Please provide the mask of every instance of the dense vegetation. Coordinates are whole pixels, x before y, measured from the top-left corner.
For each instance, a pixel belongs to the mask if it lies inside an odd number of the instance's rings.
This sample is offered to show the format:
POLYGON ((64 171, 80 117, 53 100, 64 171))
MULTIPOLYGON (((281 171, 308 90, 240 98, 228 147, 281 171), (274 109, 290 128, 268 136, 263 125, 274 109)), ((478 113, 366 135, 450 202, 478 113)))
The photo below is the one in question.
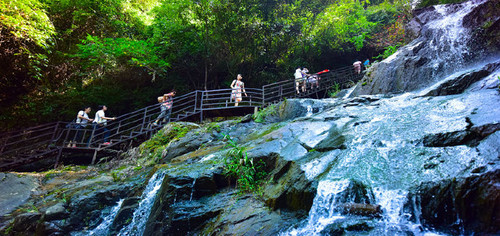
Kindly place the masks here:
POLYGON ((290 77, 296 66, 307 66, 312 72, 351 64, 356 59, 362 60, 380 55, 386 56, 404 43, 404 22, 409 19, 410 6, 405 0, 384 1, 326 0, 295 0, 287 1, 265 0, 99 0, 0 0, 0 130, 12 129, 55 120, 72 120, 78 110, 85 105, 108 104, 110 115, 118 115, 152 103, 157 95, 174 88, 181 94, 194 89, 226 88, 239 72, 243 75, 248 88, 290 77))

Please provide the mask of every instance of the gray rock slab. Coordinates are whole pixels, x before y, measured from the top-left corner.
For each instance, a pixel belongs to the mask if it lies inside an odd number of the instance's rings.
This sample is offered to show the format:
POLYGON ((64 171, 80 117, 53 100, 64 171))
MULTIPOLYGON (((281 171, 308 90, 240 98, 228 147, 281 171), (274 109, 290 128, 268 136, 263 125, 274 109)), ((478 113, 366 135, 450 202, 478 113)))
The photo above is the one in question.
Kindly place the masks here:
POLYGON ((32 192, 37 189, 39 185, 37 179, 31 176, 22 175, 24 176, 9 173, 0 173, 0 217, 11 212, 18 207, 24 204, 29 198, 32 192))

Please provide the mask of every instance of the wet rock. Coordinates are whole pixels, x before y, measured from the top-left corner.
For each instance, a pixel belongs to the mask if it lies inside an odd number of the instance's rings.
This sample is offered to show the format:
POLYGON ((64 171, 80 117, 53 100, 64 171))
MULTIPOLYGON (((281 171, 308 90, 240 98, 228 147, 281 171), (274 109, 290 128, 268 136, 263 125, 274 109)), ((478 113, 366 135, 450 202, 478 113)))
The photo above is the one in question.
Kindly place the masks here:
POLYGON ((344 214, 348 214, 364 216, 377 217, 377 218, 382 217, 382 213, 383 213, 380 205, 367 204, 355 203, 343 203, 345 204, 341 204, 338 206, 339 212, 340 212, 344 214))
POLYGON ((164 179, 153 206, 150 215, 146 224, 145 235, 158 234, 169 232, 188 232, 201 225, 219 213, 222 203, 214 204, 217 200, 212 200, 206 207, 200 208, 200 206, 205 206, 205 204, 199 205, 199 201, 205 201, 207 197, 216 193, 219 187, 225 186, 226 180, 221 179, 220 169, 214 169, 209 172, 203 173, 197 178, 181 175, 167 175, 164 179))
MULTIPOLYGON (((486 26, 481 20, 475 21, 471 19, 465 28, 458 24, 452 25, 446 25, 460 18, 452 19, 453 15, 441 14, 443 11, 449 13, 463 10, 463 14, 468 14, 469 8, 465 5, 476 4, 475 9, 484 5, 469 1, 462 3, 435 7, 416 12, 416 20, 411 22, 413 34, 416 39, 401 48, 393 55, 379 63, 375 63, 367 71, 363 79, 357 84, 350 97, 368 94, 381 94, 402 93, 422 89, 434 83, 439 79, 446 77, 469 65, 483 61, 490 56, 498 55, 498 43, 494 46, 487 46, 480 42, 486 41, 497 42, 499 37, 498 30, 490 29, 487 40, 485 34, 481 34, 481 37, 469 37, 471 29, 477 29, 486 26), (447 16, 450 19, 442 19, 447 16), (453 31, 450 27, 456 27, 453 31), (472 44, 474 48, 470 49, 472 44)), ((499 3, 495 0, 490 0, 489 6, 490 18, 497 19, 498 14, 492 12, 499 3)), ((486 20, 488 28, 498 28, 498 20, 486 20)), ((468 81, 470 77, 463 77, 462 81, 468 81)), ((478 74, 475 79, 482 77, 478 74)), ((487 10, 488 6, 483 8, 487 10)))
POLYGON ((122 203, 120 208, 112 223, 110 227, 110 230, 111 234, 118 233, 120 229, 124 227, 133 217, 134 210, 138 207, 140 199, 140 197, 130 197, 125 199, 122 203))
POLYGON ((354 217, 350 218, 346 218, 337 220, 333 223, 326 226, 320 233, 320 235, 338 235, 340 236, 350 232, 367 232, 372 230, 375 228, 375 224, 372 220, 365 218, 354 217))
POLYGON ((494 71, 500 68, 500 61, 495 63, 491 63, 480 69, 460 75, 443 83, 440 84, 437 88, 433 89, 423 96, 441 96, 446 95, 459 94, 463 92, 468 88, 474 83, 484 78, 489 75, 494 71))
POLYGON ((456 131, 447 133, 429 134, 424 137, 422 141, 423 145, 429 147, 441 147, 462 145, 477 146, 480 142, 482 140, 500 129, 500 123, 494 123, 478 126, 474 126, 469 128, 469 130, 456 131))
POLYGON ((19 175, 8 173, 0 173, 0 217, 11 212, 18 207, 26 203, 33 191, 35 191, 39 186, 38 180, 31 176, 25 175, 19 175))
POLYGON ((338 194, 338 200, 336 200, 340 203, 349 203, 370 204, 375 204, 374 200, 374 196, 373 192, 369 187, 362 183, 356 180, 350 180, 349 184, 345 190, 338 194))
POLYGON ((500 40, 500 16, 498 13, 498 9, 500 9, 500 2, 496 0, 485 1, 485 2, 481 4, 464 17, 463 22, 463 26, 472 30, 473 30, 473 39, 469 46, 474 50, 477 48, 486 47, 492 51, 496 51, 500 50, 500 46, 498 43, 500 40))
POLYGON ((314 148, 316 150, 322 152, 330 151, 336 149, 345 149, 346 147, 344 143, 345 142, 345 138, 341 131, 335 126, 334 126, 328 131, 328 136, 317 144, 314 148))
POLYGON ((66 235, 64 231, 58 226, 55 224, 51 222, 42 222, 37 225, 36 232, 37 235, 48 235, 52 236, 61 235, 66 235))
POLYGON ((44 219, 48 221, 53 220, 59 220, 67 218, 67 217, 69 214, 67 210, 66 209, 65 204, 60 202, 46 209, 44 219))
POLYGON ((317 185, 317 181, 312 181, 307 179, 304 172, 300 169, 300 165, 292 161, 287 161, 276 155, 271 157, 261 158, 265 160, 269 169, 270 173, 269 175, 274 181, 266 186, 262 197, 267 206, 274 210, 279 209, 287 209, 293 211, 301 210, 307 212, 310 210, 316 193, 317 185))
POLYGON ((130 182, 126 184, 108 186, 100 190, 88 194, 78 195, 72 198, 68 208, 69 216, 66 220, 65 230, 70 231, 79 230, 95 221, 99 219, 101 212, 100 210, 107 206, 113 206, 119 199, 124 198, 130 194, 134 194, 138 189, 135 182, 130 182))
POLYGON ((175 141, 168 145, 166 149, 167 151, 162 160, 165 163, 174 158, 181 155, 197 150, 201 145, 209 142, 213 140, 213 136, 211 134, 207 133, 198 134, 194 132, 188 132, 186 136, 179 140, 175 141))
POLYGON ((250 196, 245 196, 237 197, 235 194, 229 195, 222 199, 227 205, 217 218, 215 217, 199 231, 198 235, 277 235, 283 230, 295 224, 305 216, 303 215, 297 215, 296 213, 290 212, 284 210, 272 211, 260 201, 250 196))
POLYGON ((31 235, 35 234, 37 225, 42 217, 41 213, 35 212, 37 213, 25 213, 17 216, 12 224, 12 229, 11 233, 14 235, 31 235))
POLYGON ((405 206, 405 212, 412 214, 411 220, 416 221, 418 216, 418 221, 425 227, 435 229, 442 232, 453 234, 498 234, 500 231, 500 169, 477 176, 473 176, 463 179, 454 179, 441 181, 436 183, 428 182, 411 189, 408 195, 408 200, 405 206))

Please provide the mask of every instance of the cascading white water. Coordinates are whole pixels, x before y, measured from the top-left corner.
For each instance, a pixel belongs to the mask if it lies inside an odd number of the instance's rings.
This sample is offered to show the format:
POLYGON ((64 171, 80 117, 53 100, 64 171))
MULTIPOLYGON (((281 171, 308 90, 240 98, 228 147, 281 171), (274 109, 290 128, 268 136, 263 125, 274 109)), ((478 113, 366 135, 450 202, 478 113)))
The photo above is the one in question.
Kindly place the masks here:
POLYGON ((118 235, 122 236, 129 235, 142 235, 145 229, 145 225, 146 223, 152 208, 152 204, 154 203, 157 193, 161 186, 164 178, 166 174, 166 170, 159 170, 149 179, 148 184, 144 190, 140 200, 138 208, 134 211, 132 220, 130 224, 121 229, 118 235))
POLYGON ((94 235, 99 236, 103 235, 107 235, 110 233, 109 230, 110 226, 112 225, 113 221, 117 214, 124 200, 125 199, 120 199, 115 206, 111 208, 112 209, 108 212, 104 211, 102 212, 100 217, 102 221, 98 226, 91 230, 84 230, 86 231, 70 234, 73 236, 79 236, 94 235))
MULTIPOLYGON (((471 37, 471 33, 469 29, 463 27, 463 18, 473 10, 476 6, 485 2, 486 0, 470 1, 454 5, 438 5, 434 6, 434 11, 423 13, 424 17, 437 17, 422 26, 421 34, 420 38, 405 46, 382 62, 389 64, 401 59, 401 53, 417 58, 421 58, 424 65, 421 67, 431 69, 432 73, 428 74, 422 74, 419 76, 448 76, 460 70, 469 65, 471 59, 479 55, 479 52, 471 51, 469 47, 469 42, 471 37)), ((412 73, 410 70, 405 72, 412 73)), ((416 70, 421 70, 417 67, 416 70)))
POLYGON ((103 217, 103 222, 100 224, 94 229, 90 231, 87 235, 108 235, 109 233, 109 228, 113 222, 113 221, 117 214, 124 200, 125 199, 120 199, 117 203, 111 210, 109 214, 105 216, 101 216, 102 219, 103 217))
POLYGON ((318 235, 324 227, 334 222, 335 220, 345 218, 335 210, 339 200, 339 196, 338 194, 345 190, 349 185, 349 181, 345 180, 339 180, 333 181, 329 180, 325 180, 318 183, 317 193, 314 199, 313 205, 309 213, 309 218, 307 222, 303 227, 289 231, 284 235, 318 235))

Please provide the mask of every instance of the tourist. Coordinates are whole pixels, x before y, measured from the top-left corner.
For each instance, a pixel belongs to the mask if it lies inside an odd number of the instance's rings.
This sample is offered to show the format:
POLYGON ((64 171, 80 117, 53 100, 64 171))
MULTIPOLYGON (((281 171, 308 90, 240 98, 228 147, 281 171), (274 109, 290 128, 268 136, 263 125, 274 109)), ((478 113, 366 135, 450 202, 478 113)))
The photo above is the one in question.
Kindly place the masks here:
POLYGON ((158 122, 163 118, 162 123, 169 122, 171 111, 173 104, 173 97, 175 96, 176 92, 177 91, 173 90, 169 93, 164 95, 157 98, 160 105, 160 111, 161 111, 159 115, 153 124, 154 126, 158 125, 158 122))
POLYGON ((246 90, 245 92, 244 83, 240 80, 242 80, 242 78, 241 74, 237 74, 237 79, 232 82, 230 87, 232 88, 231 100, 234 100, 235 102, 235 106, 238 106, 239 102, 243 101, 242 100, 242 92, 244 93, 247 98, 246 90))
POLYGON ((303 87, 302 88, 302 91, 306 90, 304 89, 303 85, 301 86, 301 83, 303 83, 303 76, 302 71, 300 67, 297 67, 297 68, 294 74, 295 80, 295 86, 297 94, 300 94, 299 87, 303 87))
POLYGON ((93 119, 90 119, 88 115, 91 111, 91 107, 90 106, 86 106, 83 110, 80 110, 77 114, 75 129, 77 129, 77 131, 75 137, 74 136, 72 147, 76 147, 76 143, 81 143, 83 142, 82 137, 82 129, 88 128, 87 127, 88 123, 93 121, 93 119))
POLYGON ((369 66, 370 64, 370 62, 368 58, 364 61, 363 65, 366 70, 369 66))
POLYGON ((105 111, 107 111, 107 106, 103 105, 100 105, 98 110, 95 115, 94 124, 94 128, 97 132, 98 133, 94 135, 96 136, 100 136, 98 135, 103 134, 104 145, 109 145, 110 143, 108 139, 110 132, 107 128, 107 121, 110 120, 116 120, 116 117, 106 117, 105 115, 105 111))
POLYGON ((362 62, 358 60, 356 60, 353 64, 354 69, 357 74, 360 74, 361 72, 361 66, 362 62))

